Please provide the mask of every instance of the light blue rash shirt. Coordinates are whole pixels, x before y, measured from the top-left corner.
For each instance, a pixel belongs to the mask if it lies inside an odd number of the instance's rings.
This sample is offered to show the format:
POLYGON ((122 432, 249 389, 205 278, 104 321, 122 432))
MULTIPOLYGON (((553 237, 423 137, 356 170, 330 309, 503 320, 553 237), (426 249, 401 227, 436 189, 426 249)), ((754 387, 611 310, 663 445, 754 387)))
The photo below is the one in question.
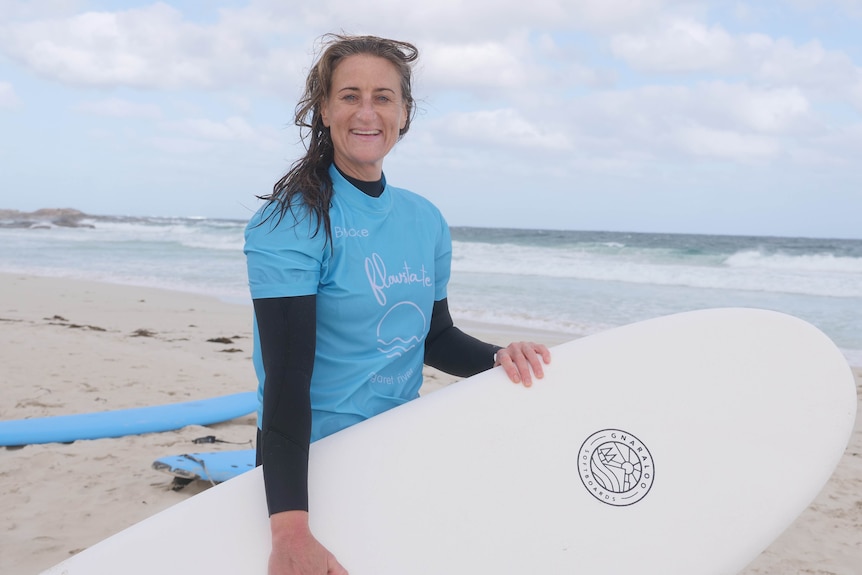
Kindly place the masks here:
MULTIPOLYGON (((303 207, 288 212, 277 226, 278 214, 266 219, 278 206, 268 203, 252 217, 244 233, 250 290, 252 299, 316 295, 317 315, 316 352, 311 383, 312 442, 417 397, 421 385, 425 338, 428 332, 434 302, 446 298, 451 262, 451 239, 447 223, 437 208, 424 197, 386 184, 383 193, 376 199, 355 188, 331 165, 329 172, 335 188, 330 213, 332 236, 329 246, 323 228, 313 237, 316 222, 303 207)), ((258 423, 262 422, 262 404, 265 379, 257 324, 255 320, 253 361, 258 381, 258 423)))

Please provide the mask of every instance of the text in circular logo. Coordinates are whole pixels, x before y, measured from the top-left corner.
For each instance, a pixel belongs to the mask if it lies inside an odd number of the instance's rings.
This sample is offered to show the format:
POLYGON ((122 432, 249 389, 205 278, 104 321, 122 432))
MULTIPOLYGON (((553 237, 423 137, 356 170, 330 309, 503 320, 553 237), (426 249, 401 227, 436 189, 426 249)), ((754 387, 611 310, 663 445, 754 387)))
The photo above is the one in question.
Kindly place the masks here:
POLYGON ((598 500, 609 505, 622 507, 634 504, 644 498, 651 488, 655 475, 654 465, 651 454, 643 442, 630 433, 617 429, 606 429, 592 434, 582 444, 579 455, 579 475, 586 489, 598 500))

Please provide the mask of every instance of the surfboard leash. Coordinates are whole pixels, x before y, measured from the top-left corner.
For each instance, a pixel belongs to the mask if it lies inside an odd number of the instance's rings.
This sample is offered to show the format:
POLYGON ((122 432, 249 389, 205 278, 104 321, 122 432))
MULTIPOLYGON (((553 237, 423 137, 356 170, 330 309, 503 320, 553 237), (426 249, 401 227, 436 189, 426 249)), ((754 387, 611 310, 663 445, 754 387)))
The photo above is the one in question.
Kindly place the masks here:
POLYGON ((211 485, 214 486, 217 485, 210 475, 207 469, 206 463, 201 459, 195 457, 189 454, 183 454, 182 457, 186 458, 198 464, 202 467, 203 471, 211 485))

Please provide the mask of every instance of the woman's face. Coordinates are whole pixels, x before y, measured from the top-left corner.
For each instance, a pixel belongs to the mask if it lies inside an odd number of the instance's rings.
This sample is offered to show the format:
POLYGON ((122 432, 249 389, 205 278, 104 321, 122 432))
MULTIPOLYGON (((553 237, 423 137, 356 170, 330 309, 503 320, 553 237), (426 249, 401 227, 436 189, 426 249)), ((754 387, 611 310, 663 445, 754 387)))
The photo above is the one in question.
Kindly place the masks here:
POLYGON ((386 59, 368 55, 353 55, 343 59, 332 72, 330 95, 321 110, 323 124, 329 128, 334 148, 335 163, 345 174, 364 181, 375 181, 381 178, 383 160, 398 140, 400 130, 407 124, 407 109, 402 97, 400 76, 395 66, 386 59))

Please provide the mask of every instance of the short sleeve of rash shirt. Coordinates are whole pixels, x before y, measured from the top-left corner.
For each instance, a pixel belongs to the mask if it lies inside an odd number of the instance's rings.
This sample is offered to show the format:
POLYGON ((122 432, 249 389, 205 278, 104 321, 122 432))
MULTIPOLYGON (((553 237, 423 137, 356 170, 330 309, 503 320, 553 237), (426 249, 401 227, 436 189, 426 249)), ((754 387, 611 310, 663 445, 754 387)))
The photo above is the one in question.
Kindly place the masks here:
POLYGON ((283 218, 278 212, 277 203, 271 203, 257 212, 247 226, 245 250, 247 259, 249 287, 252 299, 260 299, 308 295, 316 294, 323 263, 325 234, 322 229, 316 233, 310 214, 301 207, 285 212, 283 218))

